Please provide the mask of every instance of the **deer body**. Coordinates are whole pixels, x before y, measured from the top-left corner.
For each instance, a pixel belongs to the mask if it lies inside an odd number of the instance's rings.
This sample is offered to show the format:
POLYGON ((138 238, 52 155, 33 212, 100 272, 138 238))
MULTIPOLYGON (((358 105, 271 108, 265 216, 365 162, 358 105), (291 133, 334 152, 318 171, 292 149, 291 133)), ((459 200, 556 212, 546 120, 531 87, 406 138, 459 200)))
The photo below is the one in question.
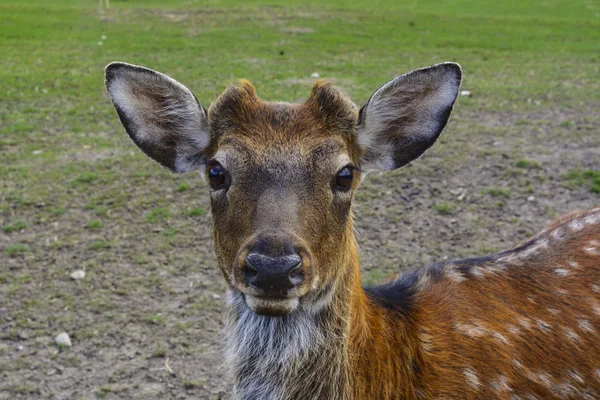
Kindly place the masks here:
POLYGON ((355 248, 348 249, 353 255, 347 280, 342 280, 331 303, 317 314, 307 311, 288 320, 270 319, 254 314, 232 297, 233 315, 230 342, 230 363, 238 383, 236 395, 244 399, 400 399, 489 399, 493 398, 522 399, 556 399, 579 398, 596 399, 600 394, 600 266, 600 209, 566 217, 518 247, 499 254, 432 265, 409 273, 386 285, 365 290, 361 289, 355 248), (257 347, 256 343, 271 343, 272 347, 257 347))
POLYGON ((107 88, 127 133, 146 154, 174 172, 200 171, 210 187, 215 249, 221 272, 228 285, 229 317, 227 361, 234 381, 234 398, 251 400, 318 399, 556 399, 600 398, 600 209, 568 216, 514 249, 483 257, 436 264, 402 275, 398 280, 370 288, 361 288, 357 247, 353 230, 352 195, 366 169, 399 169, 424 153, 437 139, 448 119, 459 88, 461 71, 456 64, 442 64, 403 75, 378 89, 360 111, 346 96, 320 80, 304 104, 269 103, 261 101, 248 81, 231 87, 206 111, 184 86, 157 72, 117 62, 107 67, 107 88))

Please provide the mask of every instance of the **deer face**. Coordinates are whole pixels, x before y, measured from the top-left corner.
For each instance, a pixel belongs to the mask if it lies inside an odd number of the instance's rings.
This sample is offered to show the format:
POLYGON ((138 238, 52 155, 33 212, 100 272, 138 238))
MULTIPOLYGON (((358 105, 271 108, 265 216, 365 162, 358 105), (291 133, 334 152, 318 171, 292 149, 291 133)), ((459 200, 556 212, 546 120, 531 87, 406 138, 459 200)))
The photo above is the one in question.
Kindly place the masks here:
POLYGON ((256 313, 267 315, 282 315, 300 308, 315 309, 317 304, 323 305, 349 266, 353 242, 351 209, 352 197, 366 169, 397 169, 421 155, 434 143, 448 120, 460 83, 460 68, 454 63, 441 64, 398 77, 377 90, 360 112, 347 97, 327 83, 319 81, 314 85, 307 101, 302 104, 261 102, 250 82, 245 81, 228 88, 206 112, 188 89, 165 75, 143 68, 121 63, 112 63, 106 69, 106 83, 111 99, 128 134, 147 155, 174 172, 199 171, 209 186, 216 253, 221 271, 235 297, 256 313))

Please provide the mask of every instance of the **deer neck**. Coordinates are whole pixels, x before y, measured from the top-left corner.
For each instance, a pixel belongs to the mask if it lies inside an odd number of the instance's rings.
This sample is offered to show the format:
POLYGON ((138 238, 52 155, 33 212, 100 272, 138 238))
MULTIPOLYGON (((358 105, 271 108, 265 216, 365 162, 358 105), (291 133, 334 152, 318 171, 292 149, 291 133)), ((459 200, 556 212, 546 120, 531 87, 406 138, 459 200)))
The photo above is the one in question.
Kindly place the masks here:
POLYGON ((369 391, 368 380, 380 381, 380 377, 371 376, 373 371, 365 369, 365 357, 374 358, 374 352, 382 351, 381 347, 389 348, 388 338, 382 333, 392 327, 381 327, 388 322, 373 305, 361 286, 357 248, 352 230, 348 229, 346 240, 347 245, 342 260, 340 277, 304 304, 291 314, 280 317, 269 317, 256 314, 246 307, 240 294, 229 293, 231 312, 227 358, 234 381, 234 398, 276 400, 308 398, 313 399, 337 399, 348 400, 360 398, 369 391), (376 330, 372 329, 373 322, 379 325, 376 330))
POLYGON ((234 380, 234 399, 247 399, 281 400, 290 399, 352 399, 348 386, 349 362, 348 342, 350 335, 350 326, 352 287, 354 281, 360 282, 357 252, 352 231, 344 243, 351 243, 350 252, 341 257, 343 262, 341 277, 317 293, 306 295, 311 297, 302 300, 299 308, 292 313, 279 317, 269 317, 256 314, 246 307, 239 293, 229 292, 230 315, 227 331, 228 339, 227 362, 234 380))

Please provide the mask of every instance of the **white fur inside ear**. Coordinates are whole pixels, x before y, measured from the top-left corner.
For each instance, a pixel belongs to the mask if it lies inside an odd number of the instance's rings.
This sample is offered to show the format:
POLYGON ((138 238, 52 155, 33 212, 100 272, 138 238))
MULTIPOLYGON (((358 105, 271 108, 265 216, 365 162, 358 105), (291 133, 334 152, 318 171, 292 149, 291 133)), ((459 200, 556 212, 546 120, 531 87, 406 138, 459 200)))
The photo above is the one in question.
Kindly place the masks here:
POLYGON ((203 163, 202 150, 208 146, 210 139, 208 125, 204 109, 198 103, 190 90, 170 77, 152 70, 123 63, 116 63, 107 66, 107 88, 111 99, 122 117, 123 124, 138 146, 153 158, 151 149, 169 152, 170 163, 165 164, 164 158, 159 162, 177 172, 188 172, 202 167, 203 163))
POLYGON ((460 85, 460 68, 457 64, 445 63, 407 73, 396 78, 384 85, 373 94, 364 108, 356 139, 364 152, 362 169, 373 169, 390 170, 401 166, 422 155, 425 150, 434 143, 444 127, 458 93, 460 85), (404 162, 396 166, 399 159, 404 162))

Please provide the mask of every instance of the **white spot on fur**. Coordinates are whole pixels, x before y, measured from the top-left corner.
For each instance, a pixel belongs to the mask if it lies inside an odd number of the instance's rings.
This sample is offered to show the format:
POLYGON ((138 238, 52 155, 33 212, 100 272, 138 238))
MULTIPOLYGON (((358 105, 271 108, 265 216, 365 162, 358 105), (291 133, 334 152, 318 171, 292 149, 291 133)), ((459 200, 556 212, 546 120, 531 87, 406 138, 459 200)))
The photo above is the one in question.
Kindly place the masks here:
POLYGON ((522 333, 521 332, 520 328, 513 324, 507 324, 507 331, 516 336, 518 336, 522 333))
POLYGON ((583 384, 585 383, 584 379, 580 376, 578 372, 574 370, 570 370, 568 373, 569 377, 573 380, 581 384, 583 384))
POLYGON ((472 274, 480 278, 486 277, 485 276, 488 271, 486 269, 479 266, 473 266, 471 270, 472 274))
POLYGON ((465 377, 468 385, 473 388, 478 389, 481 384, 479 378, 473 369, 468 367, 468 368, 463 369, 463 374, 465 377))
POLYGON ((556 268, 558 269, 554 269, 554 271, 557 275, 561 276, 565 276, 569 274, 569 271, 567 269, 561 268, 556 268))
POLYGON ((446 277, 457 283, 459 283, 465 280, 466 279, 461 272, 457 269, 455 265, 450 264, 445 267, 445 273, 446 277))
POLYGON ((542 320, 538 319, 536 322, 538 326, 542 331, 546 333, 550 333, 551 327, 551 325, 546 322, 542 320))
POLYGON ((599 254, 597 249, 600 245, 600 242, 597 240, 590 240, 584 248, 585 251, 591 254, 595 255, 599 254))
POLYGON ((506 337, 502 334, 498 332, 492 332, 492 337, 499 342, 504 343, 502 344, 508 345, 509 343, 509 342, 506 337))
POLYGON ((491 387, 495 392, 499 394, 505 392, 511 392, 512 390, 508 383, 508 379, 503 375, 499 375, 496 381, 492 382, 491 387))
POLYGON ((595 330, 589 321, 590 320, 584 319, 582 319, 578 321, 578 325, 580 329, 591 333, 595 333, 595 330))
POLYGON ((521 317, 523 318, 519 318, 518 322, 523 328, 527 329, 531 329, 531 323, 529 319, 527 318, 521 317))
MULTIPOLYGON (((588 243, 588 246, 586 247, 584 247, 584 251, 592 255, 596 255, 600 254, 597 249, 597 246, 589 245, 588 243)), ((591 241, 590 243, 593 242, 597 242, 595 241, 591 241)))
POLYGON ((572 341, 579 341, 580 339, 579 335, 572 329, 570 328, 564 327, 563 330, 568 339, 569 339, 572 341))
POLYGON ((507 262, 513 264, 516 262, 516 258, 513 262, 504 259, 504 258, 498 260, 499 262, 491 263, 486 266, 486 270, 491 273, 496 274, 500 272, 506 271, 506 267, 502 264, 500 262, 507 262))
POLYGON ((539 371, 541 372, 536 375, 537 381, 537 382, 542 384, 549 388, 553 387, 552 386, 552 375, 544 371, 539 371))
POLYGON ((580 270, 581 268, 579 264, 577 262, 573 261, 569 261, 568 263, 571 268, 572 266, 572 268, 580 270))
POLYGON ((592 291, 598 293, 600 293, 600 285, 592 284, 591 287, 592 291))
POLYGON ((558 227, 551 232, 551 235, 553 239, 559 241, 564 239, 564 232, 562 228, 563 227, 558 227))
POLYGON ((564 382, 562 383, 553 385, 553 390, 555 394, 561 398, 572 398, 578 394, 579 392, 575 386, 568 382, 564 382))
POLYGON ((600 383, 600 368, 597 368, 595 371, 596 377, 596 381, 597 379, 600 383))
POLYGON ((516 359, 513 359, 512 362, 515 367, 519 369, 523 369, 524 368, 521 362, 516 359))
POLYGON ((599 222, 600 222, 600 214, 596 211, 595 213, 587 216, 584 219, 585 224, 595 224, 599 222))
POLYGON ((560 310, 549 307, 548 306, 547 311, 553 315, 557 315, 560 314, 560 310))
POLYGON ((537 253, 541 250, 547 249, 548 245, 548 239, 546 238, 540 238, 529 246, 529 247, 524 250, 523 250, 515 254, 521 259, 525 259, 537 253))
POLYGON ((568 225, 569 228, 575 232, 577 232, 583 229, 585 225, 584 222, 579 219, 575 219, 571 221, 570 221, 568 225))
POLYGON ((473 337, 479 337, 483 336, 487 333, 487 329, 484 328, 478 325, 472 324, 466 324, 456 323, 455 328, 468 336, 473 337))

